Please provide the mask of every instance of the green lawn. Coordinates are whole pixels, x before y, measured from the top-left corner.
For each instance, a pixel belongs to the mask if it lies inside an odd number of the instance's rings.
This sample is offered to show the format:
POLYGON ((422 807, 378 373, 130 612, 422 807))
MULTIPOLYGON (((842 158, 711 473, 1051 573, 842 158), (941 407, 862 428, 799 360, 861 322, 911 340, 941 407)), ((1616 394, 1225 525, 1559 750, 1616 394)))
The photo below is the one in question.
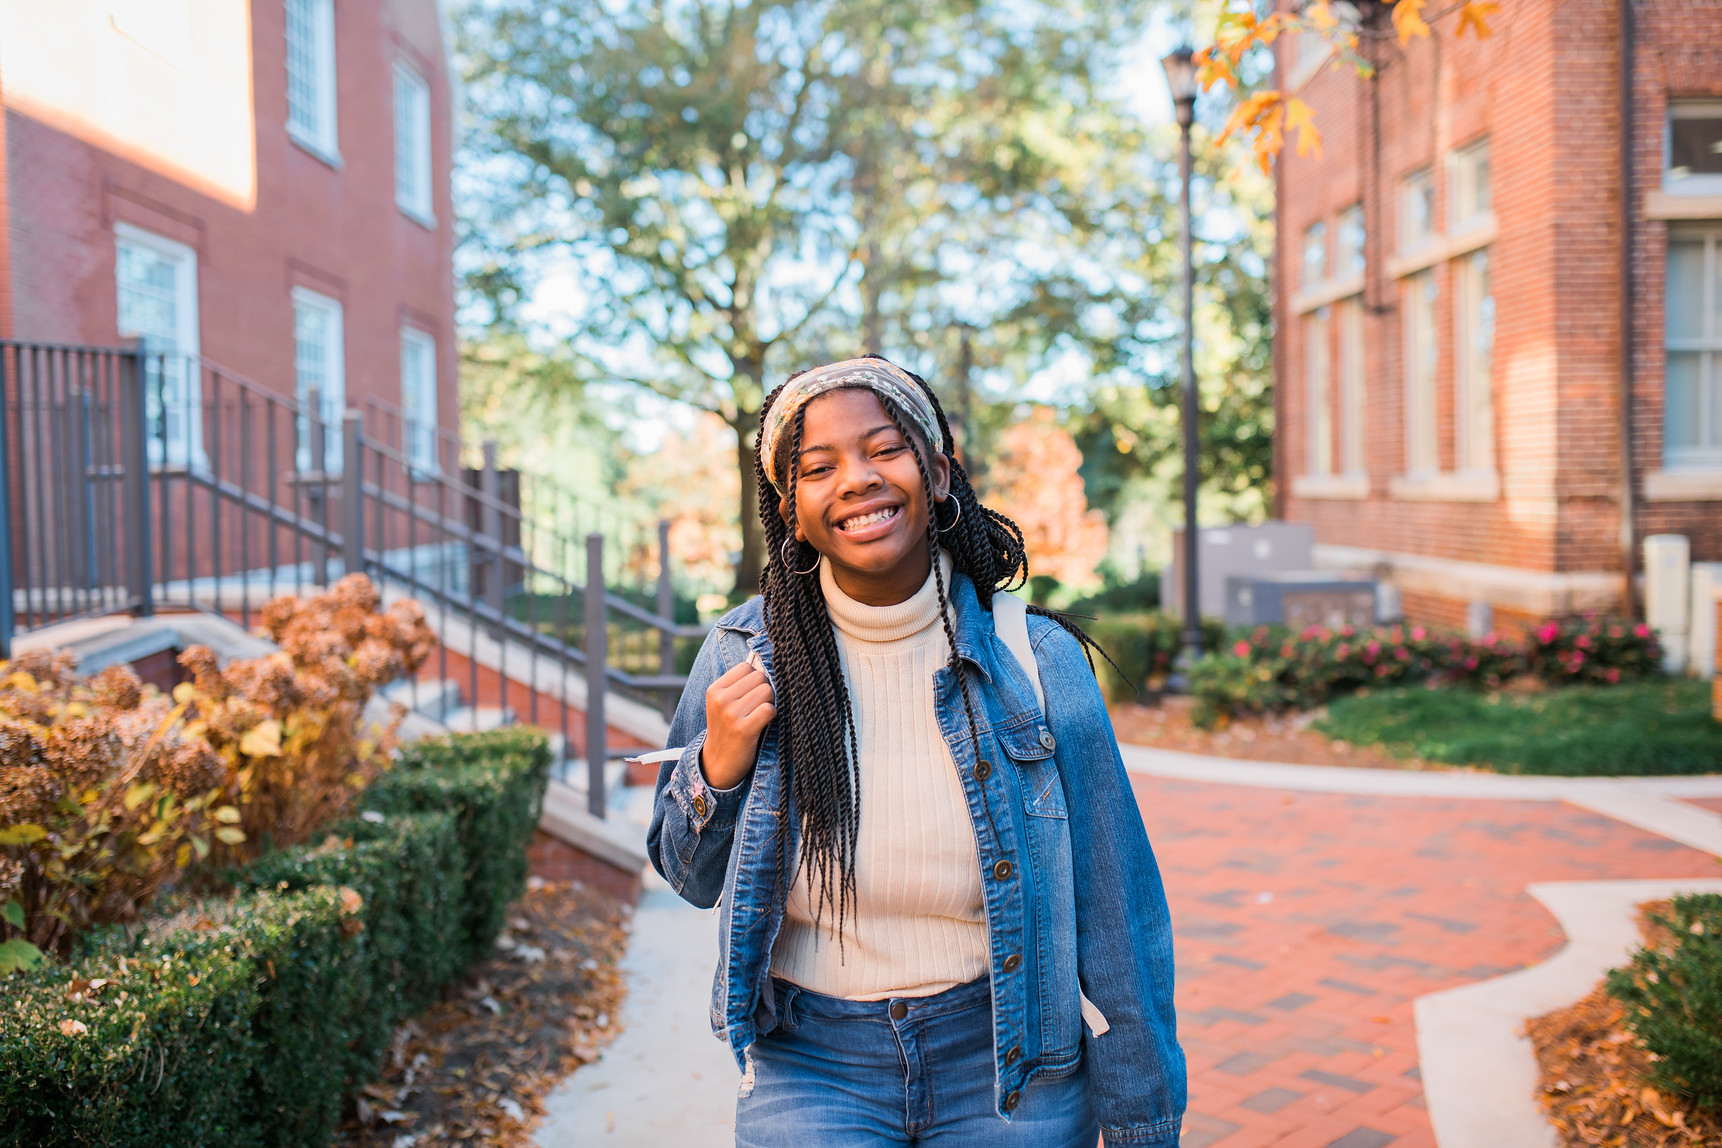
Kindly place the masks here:
POLYGON ((1380 745, 1395 754, 1514 773, 1562 775, 1648 775, 1722 772, 1722 724, 1710 718, 1710 684, 1696 681, 1657 681, 1618 686, 1573 686, 1532 694, 1487 693, 1459 688, 1431 689, 1416 687, 1375 692, 1336 700, 1313 726, 1328 737, 1360 745, 1380 745))

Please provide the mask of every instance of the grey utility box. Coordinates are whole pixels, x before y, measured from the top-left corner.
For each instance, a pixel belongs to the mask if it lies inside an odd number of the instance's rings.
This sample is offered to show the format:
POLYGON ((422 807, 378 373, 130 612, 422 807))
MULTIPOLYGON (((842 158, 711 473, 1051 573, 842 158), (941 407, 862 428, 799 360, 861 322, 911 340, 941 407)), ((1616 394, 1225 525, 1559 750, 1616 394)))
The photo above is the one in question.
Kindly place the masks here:
MULTIPOLYGON (((1229 578, 1265 576, 1294 571, 1307 571, 1313 567, 1313 525, 1275 520, 1252 526, 1208 527, 1198 529, 1198 599, 1200 614, 1211 617, 1227 617, 1227 587, 1229 578)), ((1182 587, 1184 536, 1182 528, 1173 528, 1173 561, 1162 579, 1161 608, 1181 618, 1184 604, 1182 587)))
POLYGON ((1235 626, 1282 623, 1298 631, 1314 625, 1332 628, 1349 625, 1362 628, 1374 625, 1377 617, 1377 585, 1374 581, 1337 578, 1326 572, 1291 572, 1262 576, 1234 576, 1227 579, 1225 622, 1235 626))

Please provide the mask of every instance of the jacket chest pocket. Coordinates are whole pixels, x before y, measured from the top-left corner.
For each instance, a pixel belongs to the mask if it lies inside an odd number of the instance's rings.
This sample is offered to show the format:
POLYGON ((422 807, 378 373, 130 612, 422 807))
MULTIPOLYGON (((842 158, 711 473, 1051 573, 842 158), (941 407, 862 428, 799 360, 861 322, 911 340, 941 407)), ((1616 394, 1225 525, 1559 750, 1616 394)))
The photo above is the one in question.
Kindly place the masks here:
POLYGON ((1063 789, 1054 757, 1055 743, 1043 723, 1026 722, 1006 729, 995 730, 995 735, 1004 753, 1012 762, 1017 772, 1022 793, 1024 810, 1028 815, 1064 819, 1068 816, 1063 789))

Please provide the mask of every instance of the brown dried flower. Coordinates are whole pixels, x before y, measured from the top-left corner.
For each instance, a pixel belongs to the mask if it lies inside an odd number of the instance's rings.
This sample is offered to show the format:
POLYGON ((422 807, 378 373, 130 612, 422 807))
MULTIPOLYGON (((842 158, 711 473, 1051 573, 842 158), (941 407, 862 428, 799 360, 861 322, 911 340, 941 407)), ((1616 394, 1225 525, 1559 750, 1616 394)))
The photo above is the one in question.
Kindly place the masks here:
POLYGON ((121 711, 134 709, 140 702, 142 694, 141 681, 131 667, 122 663, 110 666, 93 676, 87 684, 95 705, 107 709, 121 711))

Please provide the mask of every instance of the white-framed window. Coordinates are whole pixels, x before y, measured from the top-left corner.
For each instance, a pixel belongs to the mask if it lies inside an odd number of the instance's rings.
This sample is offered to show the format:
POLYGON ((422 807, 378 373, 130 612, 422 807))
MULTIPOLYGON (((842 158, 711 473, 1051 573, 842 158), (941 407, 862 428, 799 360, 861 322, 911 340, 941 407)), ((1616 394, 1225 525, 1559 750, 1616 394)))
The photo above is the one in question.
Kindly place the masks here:
MULTIPOLYGON (((294 287, 291 294, 294 311, 294 357, 297 401, 302 412, 309 409, 312 390, 319 392, 319 418, 323 426, 324 466, 330 473, 342 469, 342 417, 344 410, 344 349, 342 305, 337 300, 302 287, 294 287)), ((314 470, 313 431, 311 419, 303 413, 297 419, 296 467, 302 471, 314 470)))
POLYGON ((1333 426, 1330 340, 1330 308, 1323 307, 1303 317, 1309 458, 1305 472, 1314 475, 1328 475, 1333 473, 1333 426))
POLYGON ((1365 444, 1366 365, 1364 355, 1364 313, 1361 298, 1353 297, 1337 304, 1340 469, 1347 474, 1358 475, 1366 472, 1365 444))
POLYGON ((432 184, 431 127, 430 89, 425 80, 405 63, 396 61, 393 85, 396 198, 398 207, 410 217, 427 225, 434 225, 432 184))
POLYGON ((1670 470, 1722 470, 1722 227, 1670 233, 1666 267, 1664 468, 1670 470))
POLYGON ((1406 474, 1425 475, 1435 473, 1439 467, 1436 386, 1438 351, 1436 327, 1437 287, 1432 273, 1426 269, 1404 280, 1406 401, 1406 474))
POLYGON ((1326 244, 1326 226, 1324 222, 1318 222, 1309 226, 1304 232, 1301 251, 1302 273, 1302 284, 1306 287, 1318 284, 1325 280, 1327 273, 1326 244))
POLYGON ((1486 139, 1454 151, 1450 157, 1449 176, 1450 227, 1458 233, 1483 222, 1492 211, 1489 144, 1486 139))
POLYGON ((339 161, 336 103, 336 74, 334 17, 334 0, 285 0, 288 133, 297 143, 329 162, 339 161))
POLYGON ((1366 226, 1362 207, 1359 203, 1340 212, 1336 234, 1336 244, 1335 275, 1341 277, 1348 277, 1362 274, 1366 267, 1366 226))
POLYGON ((430 472, 437 470, 437 385, 436 342, 431 335, 410 326, 402 326, 400 333, 401 377, 401 405, 403 413, 403 449, 409 463, 417 471, 430 472))
POLYGON ((1435 233, 1434 182, 1432 172, 1426 169, 1406 177, 1402 191, 1403 209, 1401 231, 1401 247, 1407 251, 1415 250, 1433 238, 1435 233))
POLYGON ((191 247, 122 222, 115 223, 117 324, 121 337, 141 339, 146 353, 145 397, 149 460, 154 465, 186 466, 203 464, 198 383, 199 330, 196 251, 191 247))
POLYGON ((1492 375, 1496 306, 1492 288, 1487 247, 1463 257, 1455 264, 1456 338, 1456 445, 1458 471, 1494 471, 1495 463, 1492 375))
POLYGON ((1673 101, 1670 105, 1666 133, 1663 187, 1666 191, 1689 194, 1722 194, 1722 100, 1673 101))

